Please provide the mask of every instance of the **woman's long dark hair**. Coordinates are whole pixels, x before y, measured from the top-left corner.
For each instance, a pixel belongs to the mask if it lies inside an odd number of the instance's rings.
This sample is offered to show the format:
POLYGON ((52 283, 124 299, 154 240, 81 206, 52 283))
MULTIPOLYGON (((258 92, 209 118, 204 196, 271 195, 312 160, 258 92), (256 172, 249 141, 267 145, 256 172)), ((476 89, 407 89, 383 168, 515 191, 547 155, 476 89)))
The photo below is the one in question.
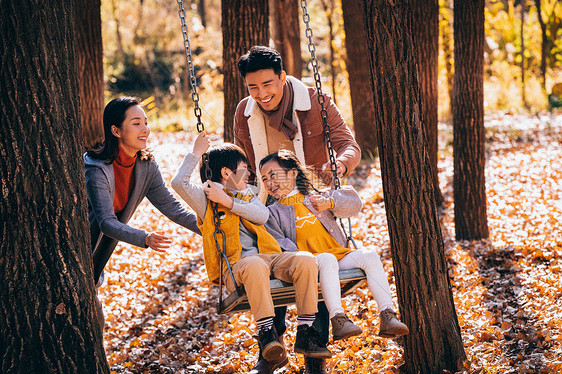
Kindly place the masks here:
POLYGON ((301 164, 294 152, 287 150, 281 150, 279 151, 268 155, 261 160, 259 165, 260 171, 265 163, 272 161, 276 161, 285 171, 296 170, 298 173, 296 179, 296 186, 299 191, 305 195, 308 195, 312 190, 318 193, 322 192, 313 185, 313 173, 301 164))
MULTIPOLYGON (((126 117, 126 112, 131 106, 141 105, 141 100, 136 97, 123 96, 112 100, 105 106, 103 117, 103 123, 105 140, 99 147, 93 148, 87 151, 87 155, 93 158, 107 161, 108 164, 112 163, 117 157, 119 152, 119 143, 118 138, 114 136, 111 130, 113 125, 120 129, 126 117)), ((153 158, 152 154, 145 150, 140 150, 137 155, 144 160, 152 160, 153 158)))

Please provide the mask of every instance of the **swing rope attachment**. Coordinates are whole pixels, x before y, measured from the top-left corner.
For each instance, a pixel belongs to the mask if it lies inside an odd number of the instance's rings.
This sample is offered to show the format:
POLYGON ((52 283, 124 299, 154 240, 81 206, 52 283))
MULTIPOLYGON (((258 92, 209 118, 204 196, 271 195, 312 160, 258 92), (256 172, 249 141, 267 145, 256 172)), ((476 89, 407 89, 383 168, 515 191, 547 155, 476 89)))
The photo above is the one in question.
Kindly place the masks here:
MULTIPOLYGON (((315 81, 315 85, 318 92, 318 102, 321 107, 321 115, 326 145, 328 152, 334 188, 336 190, 340 188, 340 180, 337 173, 337 167, 334 148, 331 137, 330 127, 327 120, 327 111, 324 105, 325 99, 322 90, 321 79, 318 64, 316 57, 316 49, 313 40, 313 33, 310 24, 310 16, 307 10, 307 0, 301 0, 301 5, 303 16, 303 20, 306 26, 306 30, 305 34, 308 40, 308 50, 311 56, 311 64, 313 71, 315 81)), ((345 225, 342 219, 340 219, 340 225, 346 237, 347 244, 351 243, 356 250, 358 248, 352 234, 352 227, 351 220, 349 217, 347 220, 348 228, 346 231, 345 225)))
MULTIPOLYGON (((216 202, 208 201, 212 209, 215 230, 213 234, 217 251, 220 257, 219 268, 219 294, 218 313, 222 313, 223 303, 222 299, 223 295, 223 283, 222 279, 223 275, 223 264, 225 263, 235 286, 238 296, 242 296, 244 292, 236 281, 226 254, 226 236, 220 225, 221 216, 216 202), (222 247, 219 241, 219 235, 222 239, 222 247)), ((179 8, 178 14, 180 19, 186 57, 190 80, 192 101, 194 102, 194 111, 197 121, 197 129, 198 133, 205 131, 205 127, 201 119, 202 112, 199 103, 200 98, 197 89, 197 85, 193 63, 190 40, 189 38, 185 12, 182 0, 177 0, 179 8)), ((209 166, 208 153, 202 154, 202 163, 205 169, 205 178, 208 183, 212 183, 212 172, 209 166)))

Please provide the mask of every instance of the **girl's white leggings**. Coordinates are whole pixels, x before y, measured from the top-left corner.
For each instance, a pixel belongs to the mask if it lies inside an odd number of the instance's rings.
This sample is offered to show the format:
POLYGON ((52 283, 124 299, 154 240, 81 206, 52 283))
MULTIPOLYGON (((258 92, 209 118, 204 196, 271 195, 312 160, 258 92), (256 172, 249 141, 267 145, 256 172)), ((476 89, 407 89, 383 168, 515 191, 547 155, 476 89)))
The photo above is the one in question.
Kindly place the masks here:
POLYGON ((391 296, 389 284, 379 256, 377 252, 373 250, 358 249, 348 254, 338 261, 334 255, 330 253, 321 253, 316 255, 318 263, 319 277, 320 286, 326 306, 329 312, 330 318, 334 317, 338 313, 345 313, 341 303, 341 292, 339 278, 337 275, 339 270, 345 270, 355 268, 359 268, 363 270, 367 276, 368 286, 376 301, 379 312, 389 307, 393 309, 393 304, 391 296))

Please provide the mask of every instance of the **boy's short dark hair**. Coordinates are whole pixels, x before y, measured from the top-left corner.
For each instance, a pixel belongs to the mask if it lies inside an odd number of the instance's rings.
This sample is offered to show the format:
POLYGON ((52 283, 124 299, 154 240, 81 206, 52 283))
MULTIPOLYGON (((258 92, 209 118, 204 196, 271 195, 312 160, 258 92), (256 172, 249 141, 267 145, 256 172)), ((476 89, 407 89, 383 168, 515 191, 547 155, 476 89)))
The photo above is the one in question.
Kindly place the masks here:
POLYGON ((277 50, 264 46, 253 46, 247 53, 241 56, 238 62, 238 69, 241 76, 245 79, 246 74, 260 70, 267 69, 272 69, 276 75, 280 75, 283 70, 281 54, 277 50))
MULTIPOLYGON (((221 183, 221 171, 224 166, 233 171, 236 171, 240 162, 244 162, 249 165, 249 162, 245 153, 240 147, 231 143, 226 143, 213 147, 208 152, 208 161, 211 172, 211 181, 221 183)), ((203 182, 207 181, 205 165, 201 163, 200 172, 201 181, 203 182)))

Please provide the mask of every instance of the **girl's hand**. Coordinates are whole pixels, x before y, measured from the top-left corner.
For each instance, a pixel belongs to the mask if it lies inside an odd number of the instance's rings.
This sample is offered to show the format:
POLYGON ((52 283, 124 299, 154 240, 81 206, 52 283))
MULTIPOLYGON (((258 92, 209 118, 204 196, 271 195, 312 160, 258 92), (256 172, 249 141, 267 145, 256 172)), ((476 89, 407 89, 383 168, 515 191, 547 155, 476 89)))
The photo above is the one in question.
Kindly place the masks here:
POLYGON ((318 195, 311 195, 309 199, 312 205, 316 210, 320 212, 324 210, 331 209, 332 207, 332 199, 328 198, 318 195))
POLYGON ((193 148, 193 154, 199 158, 206 152, 210 145, 210 141, 205 131, 201 131, 203 132, 199 133, 195 141, 193 148))
POLYGON ((214 182, 210 181, 206 181, 203 185, 203 189, 208 199, 212 201, 220 204, 228 208, 228 209, 232 209, 234 201, 230 196, 226 194, 223 189, 218 187, 214 182))
POLYGON ((171 246, 172 240, 166 236, 165 236, 163 230, 158 232, 149 232, 145 240, 145 244, 152 249, 158 252, 162 253, 171 246))

